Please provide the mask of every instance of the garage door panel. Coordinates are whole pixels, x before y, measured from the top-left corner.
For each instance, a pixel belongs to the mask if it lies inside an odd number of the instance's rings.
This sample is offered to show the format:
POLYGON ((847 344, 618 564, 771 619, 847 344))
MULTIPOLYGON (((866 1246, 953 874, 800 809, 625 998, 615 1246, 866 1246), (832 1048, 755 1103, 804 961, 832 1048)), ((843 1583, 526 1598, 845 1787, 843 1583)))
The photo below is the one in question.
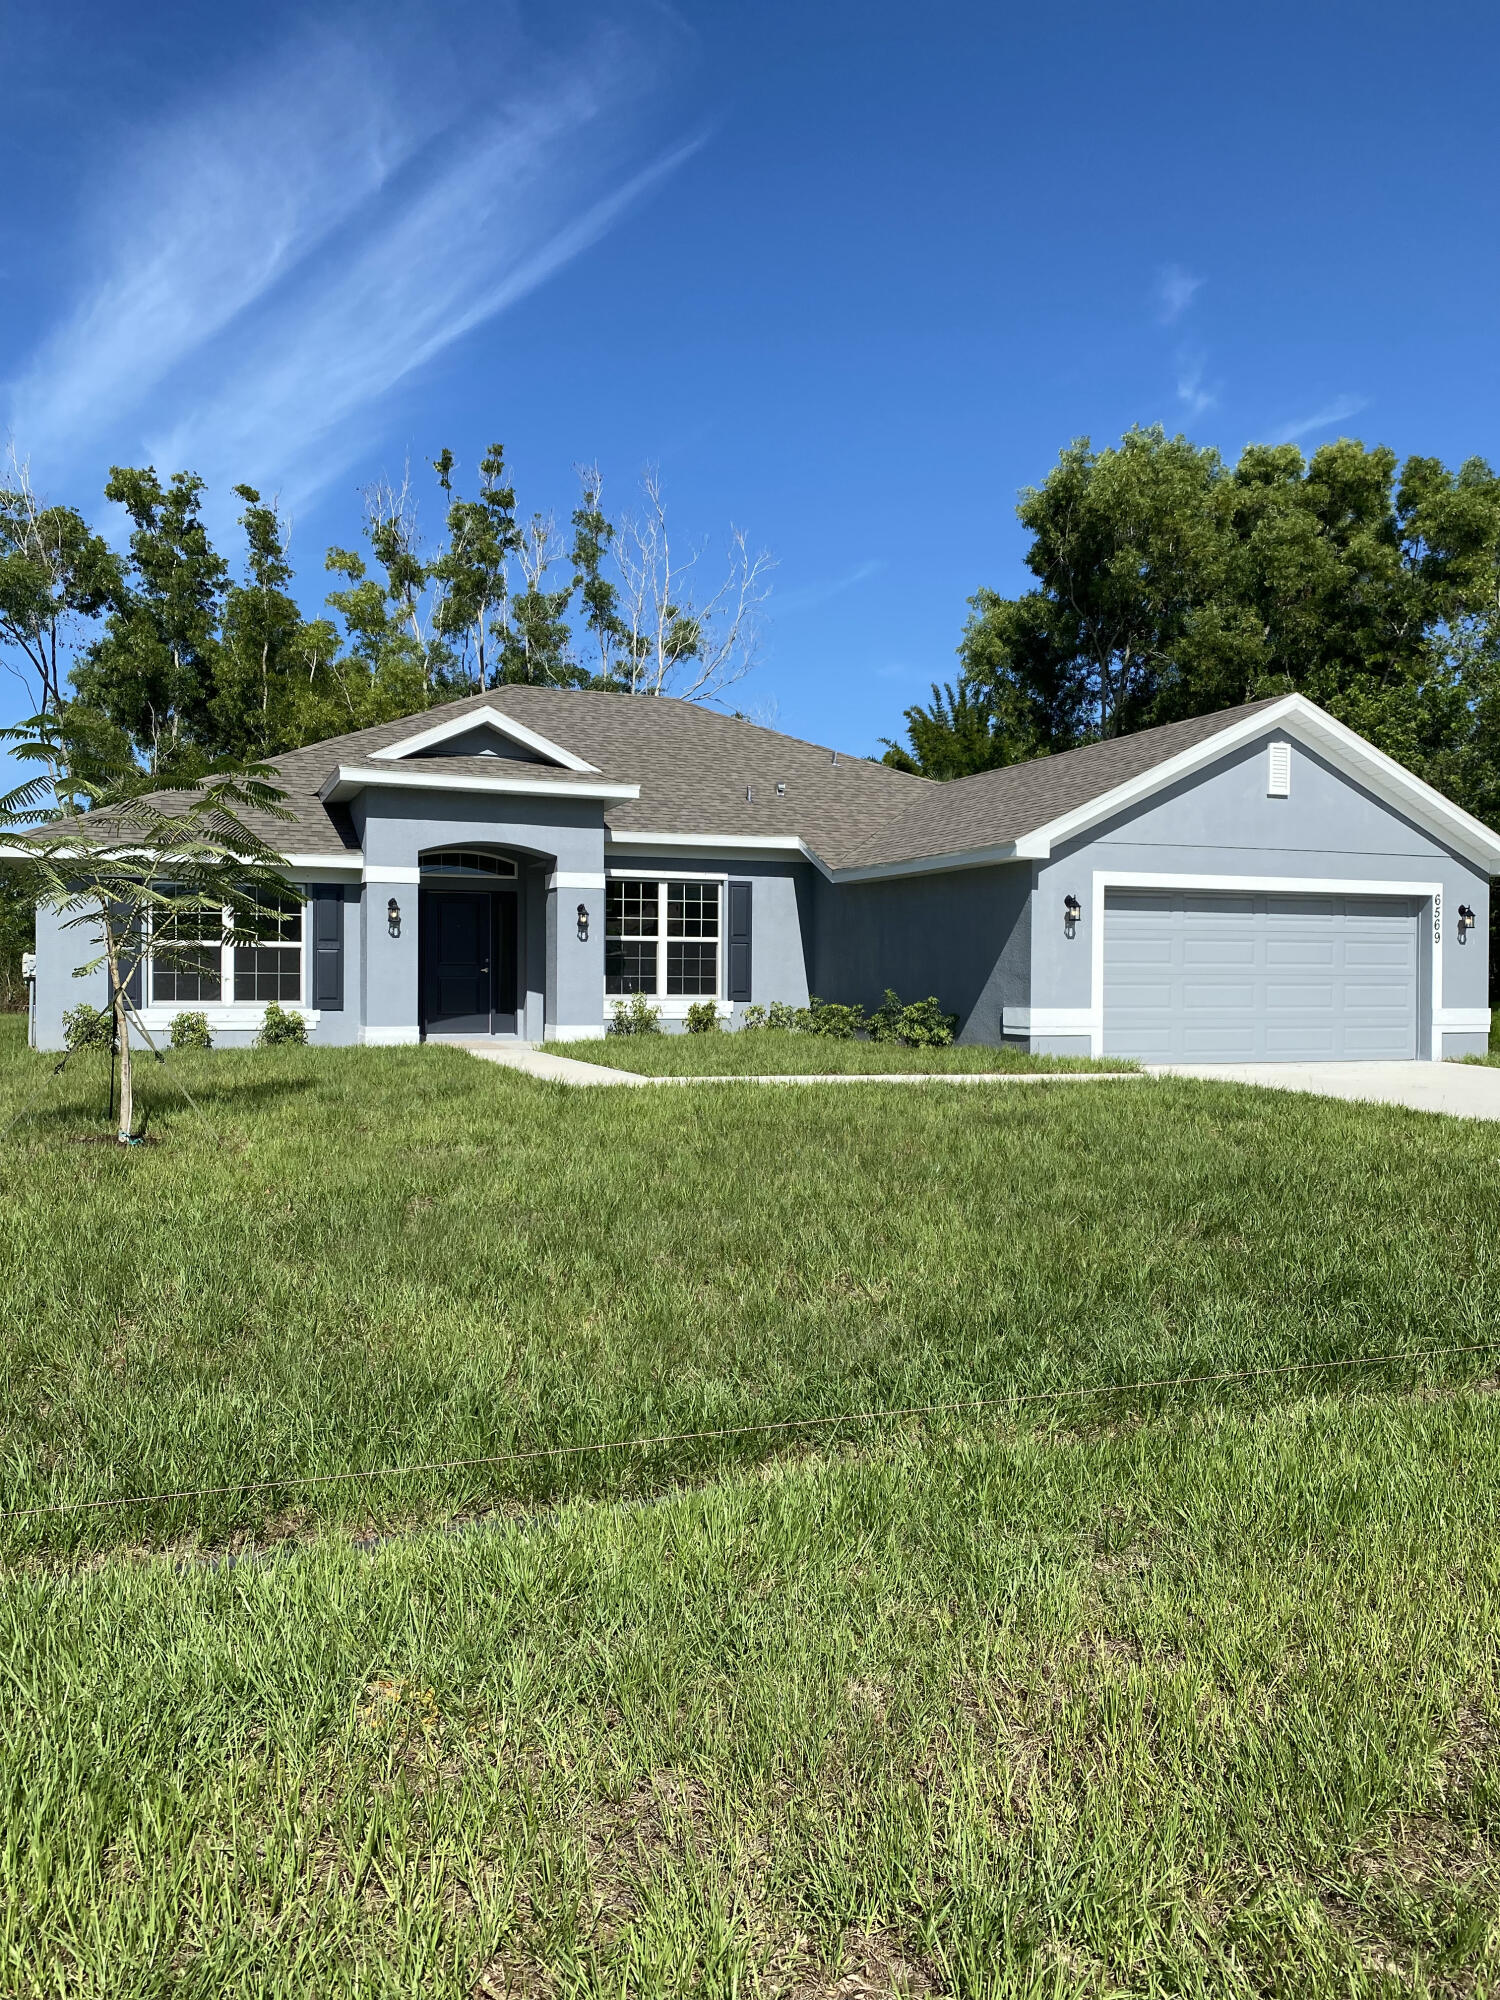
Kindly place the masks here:
MULTIPOLYGON (((1190 967, 1250 967, 1256 963, 1257 945, 1253 936, 1196 936, 1190 933, 1183 940, 1183 962, 1190 967)), ((1164 940, 1170 952, 1171 942, 1169 938, 1164 940)))
POLYGON ((1319 1028, 1310 1023, 1299 1024, 1295 1028, 1273 1024, 1266 1026, 1264 1060, 1309 1061, 1334 1059, 1337 1046, 1335 1032, 1331 1024, 1319 1028))
POLYGON ((1332 1014, 1336 1005, 1336 988, 1331 984, 1325 985, 1268 983, 1264 989, 1267 1010, 1291 1011, 1314 1016, 1332 1014))
POLYGON ((1104 932, 1104 1044, 1106 1052, 1148 1060, 1265 1060, 1408 1059, 1416 1055, 1419 906, 1417 899, 1113 891, 1106 896, 1104 932))
POLYGON ((1330 970, 1335 964, 1335 944, 1330 936, 1279 936, 1274 934, 1267 937, 1265 944, 1265 963, 1272 969, 1284 967, 1303 967, 1330 970))

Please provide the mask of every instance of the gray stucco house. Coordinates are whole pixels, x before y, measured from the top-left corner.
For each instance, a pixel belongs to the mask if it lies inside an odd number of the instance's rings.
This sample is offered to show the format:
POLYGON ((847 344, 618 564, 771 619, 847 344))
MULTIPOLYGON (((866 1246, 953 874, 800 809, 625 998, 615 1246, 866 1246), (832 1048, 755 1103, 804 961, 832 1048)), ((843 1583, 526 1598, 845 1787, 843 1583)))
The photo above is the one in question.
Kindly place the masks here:
MULTIPOLYGON (((1301 696, 1273 699, 941 785, 678 701, 508 686, 276 759, 293 819, 260 825, 309 897, 261 947, 206 948, 201 969, 147 969, 136 1001, 153 1032, 185 1007, 205 1012, 220 1045, 251 1040, 270 998, 303 1011, 315 1043, 405 1044, 448 1036, 563 1040, 598 1035, 616 995, 650 994, 669 1028, 706 997, 729 1019, 750 1003, 938 995, 967 1041, 1168 1060, 1435 1059, 1484 1050, 1488 1028, 1488 899, 1500 838, 1301 696)), ((64 1009, 104 991, 72 976, 80 945, 45 912, 39 918, 32 1034, 40 1047, 60 1046, 64 1009)))

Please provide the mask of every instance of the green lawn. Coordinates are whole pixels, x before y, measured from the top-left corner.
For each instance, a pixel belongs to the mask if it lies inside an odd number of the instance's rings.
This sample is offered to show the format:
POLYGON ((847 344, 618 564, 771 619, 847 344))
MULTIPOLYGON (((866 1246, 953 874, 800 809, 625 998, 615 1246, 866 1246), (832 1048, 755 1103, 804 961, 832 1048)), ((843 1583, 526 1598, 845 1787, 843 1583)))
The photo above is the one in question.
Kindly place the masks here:
POLYGON ((754 1075, 926 1073, 1006 1073, 1135 1069, 1136 1065, 1122 1061, 1034 1056, 1014 1049, 964 1045, 926 1051, 864 1040, 843 1040, 789 1031, 759 1030, 686 1035, 611 1036, 567 1045, 558 1052, 583 1061, 653 1075, 754 1075))
POLYGON ((216 1573, 117 1560, 64 1579, 20 1572, 0 1578, 1 1752, 9 1835, 0 1854, 3 1990, 37 1996, 575 1995, 1138 1994, 1357 1996, 1494 1991, 1500 1899, 1500 1555, 1495 1404, 1463 1394, 1434 1401, 1306 1401, 1183 1422, 1175 1413, 1089 1439, 936 1433, 892 1451, 738 1472, 655 1507, 576 1503, 536 1523, 416 1539, 369 1555, 327 1544, 216 1573))
POLYGON ((1500 1446, 1492 1355, 807 1433, 767 1434, 298 1488, 295 1479, 560 1444, 1492 1339, 1496 1140, 1482 1124, 1231 1087, 1165 1081, 1073 1090, 584 1092, 540 1084, 449 1050, 285 1051, 178 1058, 143 1078, 153 1143, 125 1154, 104 1143, 100 1062, 55 1080, 0 1022, 0 1124, 40 1095, 0 1148, 0 1507, 266 1479, 267 1491, 0 1523, 0 1992, 29 1996, 823 1994, 910 1989, 965 1995, 1486 1992, 1499 1980, 1500 1446), (348 1533, 479 1513, 490 1519, 362 1551, 348 1533))

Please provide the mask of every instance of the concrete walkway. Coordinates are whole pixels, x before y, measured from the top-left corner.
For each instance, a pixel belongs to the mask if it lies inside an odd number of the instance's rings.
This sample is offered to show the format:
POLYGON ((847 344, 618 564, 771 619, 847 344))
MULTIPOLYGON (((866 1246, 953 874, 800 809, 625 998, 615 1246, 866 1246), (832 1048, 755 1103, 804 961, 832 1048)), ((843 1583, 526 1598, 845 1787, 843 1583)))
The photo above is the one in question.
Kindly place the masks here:
POLYGON ((1401 1107, 1473 1119, 1500 1120, 1500 1069, 1459 1062, 1348 1062, 1181 1064, 1147 1066, 1151 1075, 1225 1081, 1401 1107))
POLYGON ((1150 1065, 1136 1072, 874 1072, 782 1075, 658 1076, 582 1062, 533 1044, 455 1039, 447 1045, 538 1079, 585 1087, 612 1086, 636 1087, 737 1084, 784 1085, 885 1083, 1033 1085, 1119 1083, 1167 1076, 1228 1082, 1370 1102, 1475 1119, 1500 1119, 1500 1068, 1454 1063, 1406 1062, 1251 1063, 1150 1065))
POLYGON ((628 1086, 744 1084, 781 1085, 883 1083, 922 1084, 1031 1084, 1141 1081, 1143 1072, 861 1072, 857 1073, 687 1076, 648 1075, 571 1059, 532 1044, 455 1039, 447 1042, 481 1059, 509 1067, 536 1078, 578 1086, 628 1086))

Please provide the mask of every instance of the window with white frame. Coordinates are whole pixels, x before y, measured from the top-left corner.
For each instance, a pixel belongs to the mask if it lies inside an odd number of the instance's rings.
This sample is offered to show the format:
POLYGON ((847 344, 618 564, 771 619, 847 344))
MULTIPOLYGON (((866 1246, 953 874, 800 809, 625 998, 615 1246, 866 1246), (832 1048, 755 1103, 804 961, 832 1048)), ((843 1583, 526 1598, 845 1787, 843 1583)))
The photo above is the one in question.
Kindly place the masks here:
POLYGON ((719 992, 720 885, 715 881, 611 879, 606 886, 606 994, 616 996, 639 993, 654 998, 715 998, 719 992))
POLYGON ((254 913, 194 910, 171 916, 157 926, 151 959, 151 1002, 156 1005, 301 1003, 303 995, 303 904, 270 891, 258 893, 254 913), (229 944, 225 936, 232 928, 252 934, 254 941, 229 944))
POLYGON ((215 1003, 221 1001, 223 985, 223 913, 204 909, 185 910, 156 924, 153 941, 151 985, 153 1002, 173 1005, 215 1003))

